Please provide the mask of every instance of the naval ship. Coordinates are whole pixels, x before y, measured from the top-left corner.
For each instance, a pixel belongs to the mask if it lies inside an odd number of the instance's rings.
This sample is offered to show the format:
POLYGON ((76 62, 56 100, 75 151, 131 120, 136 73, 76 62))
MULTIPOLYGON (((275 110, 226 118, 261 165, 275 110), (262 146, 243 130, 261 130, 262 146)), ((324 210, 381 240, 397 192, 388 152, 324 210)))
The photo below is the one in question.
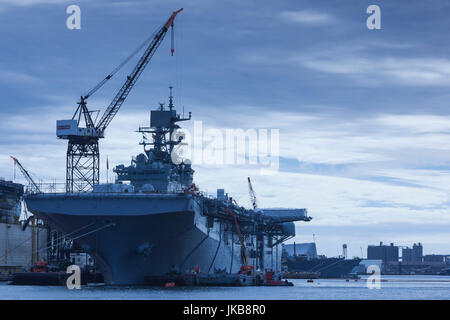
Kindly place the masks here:
POLYGON ((338 257, 324 257, 312 259, 311 260, 301 257, 294 258, 296 259, 289 258, 284 261, 288 271, 292 274, 299 272, 313 273, 317 273, 319 278, 346 278, 356 276, 352 272, 353 269, 361 263, 361 259, 357 258, 351 259, 346 259, 338 257))
POLYGON ((224 272, 237 273, 245 262, 260 270, 269 269, 281 272, 281 243, 295 236, 295 221, 310 221, 306 209, 247 209, 239 205, 222 189, 218 189, 217 196, 207 196, 193 182, 194 170, 189 160, 180 160, 174 153, 174 147, 183 142, 183 136, 177 134, 179 127, 178 122, 191 120, 191 113, 185 118, 175 110, 171 92, 168 105, 161 104, 156 110, 151 110, 150 126, 138 128, 143 135, 143 152, 133 158, 130 165, 120 164, 113 169, 116 175, 115 183, 96 184, 91 192, 38 193, 26 194, 25 199, 28 210, 48 224, 68 235, 93 257, 105 280, 105 284, 120 285, 132 285, 145 284, 145 278, 151 276, 162 276, 172 272, 185 273, 194 269, 206 273, 224 272))
POLYGON ((311 243, 296 243, 292 244, 282 245, 282 263, 288 272, 287 277, 293 278, 303 274, 314 274, 320 278, 343 278, 354 277, 353 269, 360 264, 362 259, 357 258, 347 259, 345 253, 340 257, 327 257, 323 255, 317 255, 316 246, 315 242, 311 243))

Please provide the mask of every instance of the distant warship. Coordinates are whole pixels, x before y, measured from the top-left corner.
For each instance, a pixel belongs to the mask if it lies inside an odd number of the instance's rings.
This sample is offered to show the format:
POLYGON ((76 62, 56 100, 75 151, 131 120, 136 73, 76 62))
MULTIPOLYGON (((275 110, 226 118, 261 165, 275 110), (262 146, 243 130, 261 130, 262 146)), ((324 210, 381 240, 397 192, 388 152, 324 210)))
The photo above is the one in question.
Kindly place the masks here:
POLYGON ((352 271, 362 261, 358 258, 348 259, 341 257, 335 257, 317 256, 316 247, 315 243, 295 243, 293 244, 282 245, 282 256, 283 266, 288 270, 289 274, 294 276, 299 273, 306 273, 317 274, 318 277, 323 278, 344 278, 353 276, 352 271))
POLYGON ((69 192, 48 194, 44 193, 31 194, 24 196, 28 210, 47 223, 66 233, 94 258, 107 284, 143 284, 145 276, 159 276, 175 270, 182 273, 193 268, 201 272, 212 273, 219 270, 231 273, 238 272, 245 259, 257 269, 263 270, 269 268, 275 271, 281 271, 281 243, 295 235, 294 221, 310 221, 306 209, 275 209, 249 210, 237 205, 222 189, 218 190, 217 197, 206 197, 193 183, 194 170, 188 161, 174 162, 171 158, 172 151, 183 139, 174 139, 174 131, 179 128, 177 122, 189 120, 191 116, 184 118, 176 113, 171 93, 168 106, 161 105, 151 112, 150 127, 139 127, 139 132, 153 136, 151 142, 143 140, 144 152, 136 156, 129 166, 119 165, 113 169, 117 176, 115 183, 95 185, 92 192, 74 193, 69 192))

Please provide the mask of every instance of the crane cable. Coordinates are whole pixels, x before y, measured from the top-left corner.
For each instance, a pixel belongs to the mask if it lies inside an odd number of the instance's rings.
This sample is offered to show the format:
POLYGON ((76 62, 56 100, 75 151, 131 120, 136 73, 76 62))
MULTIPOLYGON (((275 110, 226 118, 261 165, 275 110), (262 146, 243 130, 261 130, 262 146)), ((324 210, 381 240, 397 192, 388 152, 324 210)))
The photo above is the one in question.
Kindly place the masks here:
POLYGON ((98 90, 109 80, 125 65, 140 51, 152 40, 158 31, 161 27, 159 27, 154 31, 150 37, 149 37, 138 47, 124 60, 110 73, 103 79, 84 96, 84 100, 88 98, 92 95, 98 90))
POLYGON ((177 104, 178 106, 183 108, 183 118, 184 116, 184 107, 182 103, 182 66, 183 34, 183 30, 182 26, 180 27, 179 21, 177 26, 178 30, 176 36, 175 34, 177 45, 177 49, 179 53, 179 54, 176 55, 175 64, 175 80, 177 91, 177 104), (181 49, 181 53, 180 55, 180 51, 181 49))
POLYGON ((172 22, 171 29, 171 56, 173 56, 174 52, 174 25, 172 22))
MULTIPOLYGON (((63 234, 62 236, 56 238, 55 240, 56 244, 52 245, 55 246, 56 246, 63 243, 63 242, 58 243, 58 241, 72 234, 82 230, 94 224, 95 223, 91 223, 89 224, 84 226, 71 232, 67 234, 63 234)), ((10 252, 12 252, 20 247, 32 239, 33 235, 32 235, 9 251, 10 252)), ((1 259, 7 254, 2 254, 4 255, 0 256, 0 260, 1 259)), ((53 246, 51 246, 47 247, 49 248, 53 246)), ((64 243, 66 241, 65 239, 64 243)), ((39 249, 38 253, 40 251, 39 249)), ((73 240, 72 238, 71 240, 73 240)))
MULTIPOLYGON (((93 233, 97 232, 106 228, 115 226, 115 223, 109 223, 98 228, 85 233, 75 237, 71 238, 68 239, 63 242, 59 243, 62 244, 67 241, 73 241, 86 236, 93 233)), ((38 250, 36 251, 38 252, 49 249, 50 248, 56 245, 50 245, 52 246, 45 247, 38 250)))

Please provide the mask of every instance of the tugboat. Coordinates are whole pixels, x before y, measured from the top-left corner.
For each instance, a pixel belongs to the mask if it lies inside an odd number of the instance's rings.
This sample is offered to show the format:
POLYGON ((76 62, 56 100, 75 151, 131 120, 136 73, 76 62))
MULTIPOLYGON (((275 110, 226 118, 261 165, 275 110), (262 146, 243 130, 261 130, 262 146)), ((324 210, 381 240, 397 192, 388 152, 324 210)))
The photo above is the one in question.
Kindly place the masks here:
MULTIPOLYGON (((64 285, 69 275, 56 266, 52 266, 48 265, 47 261, 44 260, 36 262, 38 263, 31 268, 30 272, 18 272, 14 273, 12 280, 11 285, 36 285, 53 286, 57 286, 64 285)), ((84 277, 81 278, 84 279, 84 277)))

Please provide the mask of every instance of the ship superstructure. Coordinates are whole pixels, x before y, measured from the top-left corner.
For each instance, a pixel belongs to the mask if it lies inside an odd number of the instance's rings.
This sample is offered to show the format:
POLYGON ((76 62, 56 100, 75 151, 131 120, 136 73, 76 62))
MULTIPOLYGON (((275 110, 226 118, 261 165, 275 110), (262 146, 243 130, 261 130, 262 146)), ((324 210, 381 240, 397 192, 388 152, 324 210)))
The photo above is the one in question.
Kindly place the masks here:
POLYGON ((149 127, 140 127, 138 131, 143 134, 143 140, 140 144, 144 146, 144 152, 134 158, 131 165, 127 167, 123 165, 116 166, 114 171, 117 175, 117 182, 121 182, 128 181, 137 191, 154 191, 158 192, 181 191, 188 187, 192 184, 194 171, 191 166, 190 162, 178 161, 174 162, 172 158, 176 156, 173 152, 174 147, 182 142, 182 137, 174 140, 174 134, 175 130, 180 128, 176 123, 181 121, 185 121, 191 118, 190 113, 188 118, 184 118, 177 114, 173 104, 172 87, 170 87, 170 92, 168 109, 166 109, 162 103, 157 110, 151 111, 151 122, 149 127), (147 135, 152 135, 152 141, 148 141, 147 135))

